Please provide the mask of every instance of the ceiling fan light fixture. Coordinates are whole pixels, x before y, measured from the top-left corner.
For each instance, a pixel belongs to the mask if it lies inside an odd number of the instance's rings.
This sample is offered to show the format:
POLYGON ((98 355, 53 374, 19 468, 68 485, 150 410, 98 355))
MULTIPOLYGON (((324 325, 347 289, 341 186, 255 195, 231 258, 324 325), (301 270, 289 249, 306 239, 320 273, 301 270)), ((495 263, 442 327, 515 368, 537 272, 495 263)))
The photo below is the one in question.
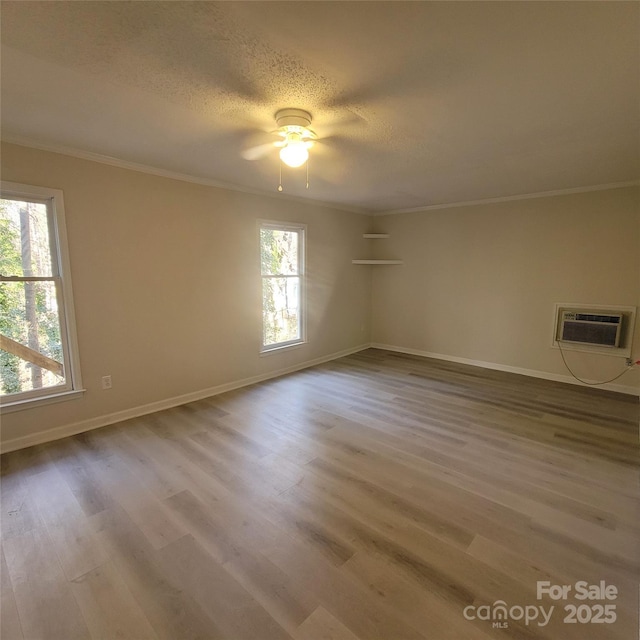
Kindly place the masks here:
POLYGON ((278 128, 277 133, 284 139, 280 142, 275 143, 275 147, 280 147, 280 179, 278 187, 279 192, 283 192, 282 181, 282 163, 292 168, 297 168, 306 164, 306 188, 309 189, 309 151, 317 137, 314 131, 309 128, 312 120, 311 114, 301 109, 288 108, 282 109, 275 114, 276 121, 278 128))
POLYGON ((309 128, 312 118, 309 113, 301 109, 289 108, 278 111, 275 116, 279 134, 285 139, 277 145, 282 147, 280 151, 280 159, 289 167, 296 168, 305 164, 310 156, 308 150, 313 144, 313 140, 317 135, 309 128))
POLYGON ((309 156, 308 148, 300 133, 292 132, 288 132, 285 140, 285 144, 280 151, 280 159, 288 166, 292 168, 296 168, 301 166, 308 160, 309 156))

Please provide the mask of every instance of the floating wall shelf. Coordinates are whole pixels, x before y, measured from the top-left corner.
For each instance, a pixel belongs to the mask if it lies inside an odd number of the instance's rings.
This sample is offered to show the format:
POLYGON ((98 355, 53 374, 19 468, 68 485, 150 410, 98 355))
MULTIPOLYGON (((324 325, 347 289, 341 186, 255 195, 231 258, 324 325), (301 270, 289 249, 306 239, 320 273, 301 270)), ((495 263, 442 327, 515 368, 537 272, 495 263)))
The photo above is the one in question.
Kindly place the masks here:
MULTIPOLYGON (((351 261, 354 264, 387 265, 396 265, 403 264, 403 260, 375 259, 355 259, 351 261)), ((385 239, 390 237, 390 234, 380 233, 364 233, 362 238, 371 239, 385 239)))

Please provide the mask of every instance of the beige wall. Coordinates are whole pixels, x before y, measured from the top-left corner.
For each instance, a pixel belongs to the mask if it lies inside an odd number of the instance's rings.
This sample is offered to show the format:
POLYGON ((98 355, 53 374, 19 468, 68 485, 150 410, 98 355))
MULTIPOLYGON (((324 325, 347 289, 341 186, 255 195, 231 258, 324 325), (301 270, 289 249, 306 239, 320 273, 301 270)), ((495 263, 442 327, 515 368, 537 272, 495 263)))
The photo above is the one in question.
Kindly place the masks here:
MULTIPOLYGON (((156 176, 9 144, 2 146, 2 179, 64 190, 83 380, 87 392, 82 399, 2 415, 2 442, 68 426, 96 422, 113 414, 292 367, 370 342, 553 376, 567 375, 556 349, 551 348, 552 312, 555 301, 640 306, 640 189, 631 188, 374 218, 375 231, 391 233, 390 240, 364 241, 360 234, 371 229, 371 218, 316 205, 239 193, 156 176), (289 352, 259 357, 260 303, 257 220, 263 218, 308 224, 308 344, 289 352), (373 254, 404 259, 403 266, 371 267, 351 265, 351 259, 373 254), (102 391, 100 378, 112 374, 113 390, 102 391)), ((623 369, 623 359, 572 352, 568 359, 580 376, 604 380, 623 369)), ((639 371, 632 371, 617 382, 632 391, 640 385, 639 371)), ((640 359, 640 321, 636 329, 634 355, 640 359)))
POLYGON ((14 145, 2 145, 2 180, 61 189, 64 195, 83 381, 87 392, 82 399, 2 415, 2 442, 39 432, 91 420, 144 405, 288 368, 370 342, 370 270, 350 263, 367 249, 361 234, 369 229, 371 218, 321 206, 212 188, 14 145), (308 344, 292 351, 260 357, 261 322, 257 219, 292 221, 307 224, 308 344), (101 376, 112 374, 113 389, 102 391, 101 376))
MULTIPOLYGON (((405 259, 404 266, 376 267, 373 273, 373 342, 413 350, 554 375, 567 375, 558 350, 551 347, 554 302, 640 306, 640 191, 637 187, 414 213, 376 217, 376 231, 390 233, 392 238, 375 242, 379 255, 405 259)), ((594 380, 604 380, 624 369, 624 359, 572 352, 566 358, 580 376, 594 380)), ((636 369, 616 382, 630 390, 639 388, 640 377, 636 369)), ((634 356, 640 359, 640 321, 636 323, 634 356)))

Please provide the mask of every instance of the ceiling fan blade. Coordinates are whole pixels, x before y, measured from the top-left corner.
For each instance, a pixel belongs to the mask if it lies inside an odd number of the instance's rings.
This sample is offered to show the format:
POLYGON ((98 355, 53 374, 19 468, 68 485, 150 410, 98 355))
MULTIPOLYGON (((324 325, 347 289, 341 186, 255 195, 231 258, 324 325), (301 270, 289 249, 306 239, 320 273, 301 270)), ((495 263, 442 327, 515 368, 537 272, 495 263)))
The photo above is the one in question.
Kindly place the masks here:
POLYGON ((247 148, 241 152, 242 157, 246 160, 252 161, 260 159, 270 154, 275 148, 275 146, 273 142, 263 144, 247 148))
POLYGON ((313 124, 319 139, 326 139, 345 132, 347 130, 352 130, 367 124, 366 121, 359 115, 348 109, 333 109, 327 113, 321 113, 317 119, 313 124))
MULTIPOLYGON (((283 147, 286 143, 284 139, 280 138, 276 138, 274 141, 256 145, 247 148, 240 153, 244 159, 252 161, 266 157, 272 150, 283 147)), ((316 138, 311 139, 305 139, 305 144, 310 148, 314 148, 320 140, 316 138)), ((279 134, 279 130, 272 133, 279 134)))

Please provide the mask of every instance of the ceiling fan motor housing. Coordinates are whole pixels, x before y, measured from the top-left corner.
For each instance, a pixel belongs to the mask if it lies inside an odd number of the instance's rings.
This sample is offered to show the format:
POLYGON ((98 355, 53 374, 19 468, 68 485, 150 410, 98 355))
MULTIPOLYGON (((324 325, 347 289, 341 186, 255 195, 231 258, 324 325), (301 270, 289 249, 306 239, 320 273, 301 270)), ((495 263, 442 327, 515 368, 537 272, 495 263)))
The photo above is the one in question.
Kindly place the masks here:
POLYGON ((296 127, 307 128, 310 126, 312 118, 310 114, 304 110, 292 108, 280 109, 275 115, 275 117, 278 128, 282 128, 292 126, 296 127))

